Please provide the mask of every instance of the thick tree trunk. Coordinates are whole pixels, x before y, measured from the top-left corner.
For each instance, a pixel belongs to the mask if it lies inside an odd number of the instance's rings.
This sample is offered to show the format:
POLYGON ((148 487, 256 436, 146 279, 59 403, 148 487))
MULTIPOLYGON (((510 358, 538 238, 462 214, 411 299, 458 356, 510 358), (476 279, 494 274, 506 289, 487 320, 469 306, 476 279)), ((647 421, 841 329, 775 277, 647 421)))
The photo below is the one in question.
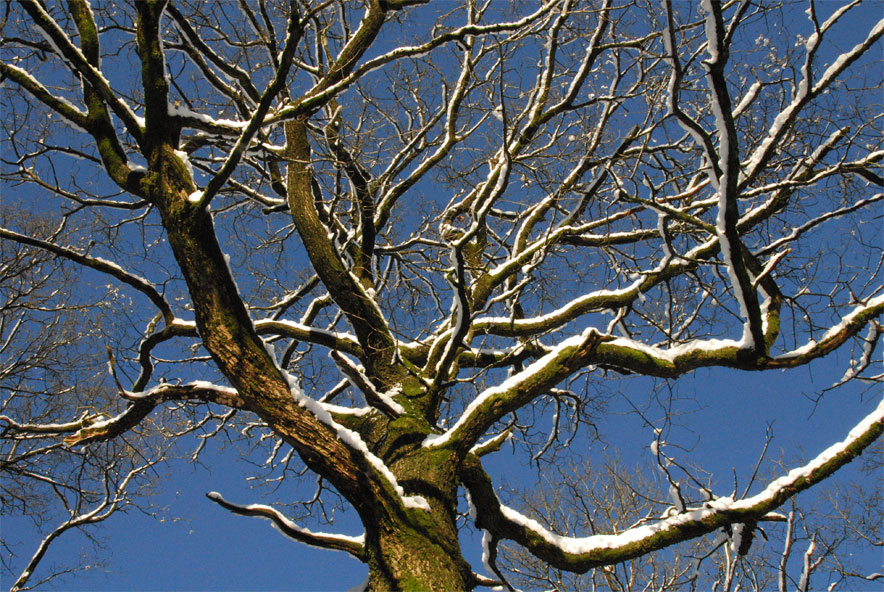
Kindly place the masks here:
POLYGON ((369 589, 373 591, 416 590, 439 591, 453 591, 468 590, 472 588, 469 566, 461 556, 456 535, 453 540, 447 533, 442 533, 426 527, 416 528, 410 524, 389 524, 374 540, 366 541, 369 558, 369 589))
POLYGON ((473 587, 472 569, 462 555, 456 522, 458 480, 455 455, 451 451, 421 447, 428 426, 418 418, 404 416, 392 421, 379 418, 363 434, 372 449, 393 471, 407 495, 419 495, 429 504, 430 510, 405 508, 400 504, 386 505, 374 518, 363 516, 366 532, 365 548, 370 570, 370 590, 430 590, 449 591, 468 590, 473 587))

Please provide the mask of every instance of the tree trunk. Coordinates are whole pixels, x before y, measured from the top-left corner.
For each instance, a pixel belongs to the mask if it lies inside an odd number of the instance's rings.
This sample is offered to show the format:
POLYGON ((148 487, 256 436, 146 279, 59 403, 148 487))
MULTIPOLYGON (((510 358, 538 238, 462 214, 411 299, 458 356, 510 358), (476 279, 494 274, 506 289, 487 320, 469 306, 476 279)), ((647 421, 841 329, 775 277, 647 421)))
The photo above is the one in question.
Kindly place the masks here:
POLYGON ((363 516, 366 533, 365 545, 370 571, 370 590, 435 590, 454 591, 471 589, 473 579, 471 567, 462 556, 456 520, 458 482, 456 457, 451 451, 421 447, 428 428, 420 419, 404 416, 392 421, 382 420, 374 421, 363 437, 375 444, 371 447, 393 472, 407 495, 419 495, 430 505, 430 510, 403 507, 402 503, 386 504, 372 519, 363 516))
POLYGON ((369 557, 369 589, 373 591, 402 590, 453 591, 468 590, 472 588, 470 567, 461 556, 456 534, 453 539, 448 532, 441 532, 425 525, 416 526, 404 521, 402 523, 386 525, 372 540, 366 540, 369 557))

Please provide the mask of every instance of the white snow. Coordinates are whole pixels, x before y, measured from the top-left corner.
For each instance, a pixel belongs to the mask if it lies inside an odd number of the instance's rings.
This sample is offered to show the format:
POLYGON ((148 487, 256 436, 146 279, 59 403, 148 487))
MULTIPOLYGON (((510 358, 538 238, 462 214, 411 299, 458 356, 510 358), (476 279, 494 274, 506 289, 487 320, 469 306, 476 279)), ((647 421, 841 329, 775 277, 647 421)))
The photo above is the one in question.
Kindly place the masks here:
POLYGON ((193 179, 194 177, 194 171, 191 161, 190 163, 189 155, 185 152, 177 149, 173 152, 184 164, 188 172, 190 178, 193 179))
POLYGON ((341 354, 337 356, 330 356, 336 364, 346 366, 346 368, 339 368, 341 372, 354 390, 358 392, 368 390, 369 392, 365 393, 369 398, 373 398, 381 401, 391 410, 395 413, 401 415, 405 413, 405 409, 397 402, 392 398, 401 393, 401 387, 397 386, 384 393, 379 392, 374 386, 368 376, 364 374, 364 367, 356 364, 351 361, 345 356, 341 354), (355 381, 352 376, 354 373, 362 384, 362 386, 355 381))
POLYGON ((356 408, 346 407, 329 403, 317 402, 330 413, 360 417, 371 413, 372 408, 367 406, 365 407, 356 408))
POLYGON ((227 119, 215 119, 205 114, 195 112, 185 106, 179 105, 173 105, 171 104, 167 106, 168 114, 172 116, 179 116, 188 119, 193 119, 208 125, 230 128, 232 130, 244 130, 249 123, 246 121, 238 121, 227 119))
POLYGON ((733 109, 732 116, 734 118, 738 117, 755 99, 762 86, 761 81, 756 81, 749 89, 740 101, 738 105, 733 109))
POLYGON ((700 5, 702 9, 706 14, 705 23, 705 30, 707 41, 707 50, 709 54, 711 63, 717 62, 719 58, 718 47, 720 41, 717 34, 714 15, 711 0, 701 0, 700 5))
POLYGON ((746 527, 745 524, 740 523, 736 523, 732 525, 731 533, 732 532, 730 543, 730 549, 733 554, 737 554, 741 546, 744 533, 746 527))
POLYGON ((482 553, 481 560, 482 564, 489 573, 495 573, 490 562, 490 551, 491 535, 488 530, 483 530, 481 545, 482 547, 482 553))
POLYGON ((421 496, 407 496, 391 470, 385 465, 383 461, 371 452, 359 434, 335 422, 328 410, 322 404, 306 395, 298 385, 294 377, 281 370, 288 381, 291 393, 298 405, 312 413, 321 422, 334 430, 340 440, 348 446, 361 452, 370 464, 389 481, 401 499, 405 507, 429 511, 430 507, 427 501, 421 496))
POLYGON ((384 393, 377 392, 377 396, 395 412, 399 414, 404 414, 405 410, 399 403, 394 400, 394 397, 399 395, 402 391, 400 385, 397 386, 384 393))
MULTIPOLYGON (((862 51, 864 41, 862 41, 850 50, 841 54, 827 69, 819 78, 819 82, 815 85, 814 90, 817 90, 820 85, 826 83, 826 81, 835 76, 844 66, 847 61, 856 53, 862 51)), ((866 39, 868 39, 881 34, 884 29, 884 18, 881 18, 867 36, 866 39)))
POLYGON ((618 337, 605 343, 606 346, 612 346, 625 347, 643 352, 660 361, 674 363, 681 356, 692 354, 699 351, 712 352, 720 350, 724 348, 741 347, 742 342, 733 340, 727 340, 713 339, 692 341, 666 349, 653 346, 625 337, 618 337))

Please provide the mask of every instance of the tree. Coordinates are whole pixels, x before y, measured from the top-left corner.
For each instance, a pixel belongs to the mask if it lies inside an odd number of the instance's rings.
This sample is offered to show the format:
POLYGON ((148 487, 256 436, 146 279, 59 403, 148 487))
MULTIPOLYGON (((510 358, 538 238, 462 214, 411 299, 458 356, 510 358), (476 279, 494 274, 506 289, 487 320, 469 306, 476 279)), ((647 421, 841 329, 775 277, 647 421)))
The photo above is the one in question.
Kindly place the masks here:
MULTIPOLYGON (((856 349, 844 382, 870 381, 884 303, 880 274, 881 132, 881 44, 884 22, 863 22, 877 11, 859 5, 760 6, 750 2, 649 3, 612 0, 425 5, 417 0, 348 2, 151 0, 129 4, 23 0, 4 7, 2 52, 5 208, 27 215, 6 215, 0 237, 24 258, 23 311, 4 308, 4 343, 25 353, 30 338, 15 331, 15 319, 83 309, 83 315, 47 352, 54 379, 41 372, 13 376, 3 410, 5 471, 83 496, 94 490, 59 470, 57 454, 99 461, 89 479, 116 471, 95 503, 113 511, 175 442, 226 434, 245 449, 264 448, 288 479, 303 468, 318 479, 318 491, 302 508, 336 495, 355 511, 366 532, 359 538, 310 532, 273 506, 245 505, 212 491, 208 498, 237 514, 269 518, 294 540, 347 553, 368 564, 370 589, 470 589, 502 578, 494 563, 499 541, 510 541, 553 568, 578 573, 639 557, 724 529, 748 533, 796 494, 818 484, 858 455, 884 431, 882 404, 847 434, 827 434, 833 446, 751 495, 690 497, 677 488, 671 513, 615 533, 563 538, 502 503, 483 462, 510 437, 527 457, 540 459, 566 447, 565 432, 586 430, 603 409, 593 387, 622 374, 672 381, 706 367, 758 372, 800 367, 856 349), (489 575, 478 575, 462 554, 456 509, 464 491, 484 540, 489 575), (79 357, 94 388, 67 374, 63 357, 98 341, 108 345, 108 371, 95 355, 79 357), (537 438, 542 416, 556 420, 549 438, 537 438), (23 469, 36 456, 53 476, 23 469), (819 236, 837 237, 841 247, 832 251, 819 236)), ((14 586, 25 587, 36 563, 31 563, 14 586)))

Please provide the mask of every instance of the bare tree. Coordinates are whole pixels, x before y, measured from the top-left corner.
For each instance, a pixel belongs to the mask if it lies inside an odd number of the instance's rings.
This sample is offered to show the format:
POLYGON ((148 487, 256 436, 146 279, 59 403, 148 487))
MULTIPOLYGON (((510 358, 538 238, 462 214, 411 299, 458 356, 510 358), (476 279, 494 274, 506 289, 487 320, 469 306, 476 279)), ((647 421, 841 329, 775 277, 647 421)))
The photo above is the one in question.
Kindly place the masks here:
MULTIPOLYGON (((751 495, 681 496, 665 516, 572 537, 551 530, 502 503, 482 459, 511 437, 527 459, 550 456, 603 411, 593 389, 617 374, 677 379, 700 368, 721 367, 754 372, 803 367, 835 352, 857 351, 844 381, 881 381, 872 370, 884 301, 880 272, 881 50, 884 19, 862 2, 770 6, 746 1, 685 3, 606 0, 422 5, 420 0, 369 0, 358 2, 147 0, 128 4, 24 0, 4 5, 2 36, 4 206, 28 214, 5 218, 0 236, 30 269, 18 298, 50 319, 80 306, 108 350, 108 360, 80 357, 95 388, 83 388, 44 339, 56 380, 13 379, 4 401, 4 458, 16 459, 25 442, 31 457, 55 467, 55 454, 98 460, 91 487, 66 479, 55 486, 95 494, 48 536, 15 585, 24 588, 54 534, 112 510, 135 494, 129 488, 177 441, 200 444, 220 433, 247 450, 264 449, 284 479, 311 473, 319 486, 302 508, 338 498, 353 509, 366 530, 360 537, 311 532, 276 507, 229 501, 214 491, 208 498, 235 513, 268 518, 293 539, 347 553, 368 564, 370 589, 468 589, 504 581, 494 562, 499 541, 509 541, 552 568, 577 573, 642 557, 723 529, 747 532, 798 493, 820 483, 859 454, 884 431, 884 404, 847 433, 824 436, 833 445, 751 495), (479 575, 463 556, 456 510, 460 491, 468 493, 475 526, 485 531, 487 574, 479 575), (138 459, 126 442, 142 437, 151 453, 138 459), (553 418, 553 432, 542 436, 540 418, 553 418), (45 231, 24 222, 28 218, 47 220, 45 231), (838 237, 838 249, 819 237, 838 237)), ((6 355, 27 360, 28 341, 15 327, 14 312, 5 322, 6 355)), ((59 337, 69 353, 96 340, 76 329, 59 337)))

